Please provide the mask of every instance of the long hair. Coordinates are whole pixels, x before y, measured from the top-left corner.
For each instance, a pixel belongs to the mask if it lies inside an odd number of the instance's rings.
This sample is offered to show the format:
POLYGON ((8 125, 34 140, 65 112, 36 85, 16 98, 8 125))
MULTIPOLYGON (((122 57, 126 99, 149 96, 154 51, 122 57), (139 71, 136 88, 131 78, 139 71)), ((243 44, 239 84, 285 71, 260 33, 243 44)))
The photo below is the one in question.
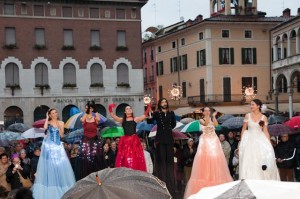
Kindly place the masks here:
MULTIPOLYGON (((128 106, 125 107, 124 112, 123 118, 123 122, 126 121, 127 116, 125 112, 126 107, 132 107, 128 105, 128 106)), ((133 111, 131 115, 134 119, 134 116, 133 111)))
POLYGON ((168 100, 165 98, 160 98, 158 102, 158 110, 161 111, 162 111, 161 101, 162 102, 164 99, 166 101, 167 105, 167 111, 169 108, 168 100))
POLYGON ((88 101, 86 105, 87 107, 86 114, 89 114, 90 112, 90 108, 94 109, 93 110, 94 113, 95 111, 95 102, 93 101, 88 101))
MULTIPOLYGON (((52 119, 50 116, 50 114, 53 110, 57 110, 56 111, 58 110, 54 108, 50 108, 47 112, 47 113, 49 116, 48 122, 49 121, 53 120, 52 119)), ((56 119, 59 120, 59 117, 56 119)))
MULTIPOLYGON (((258 107, 259 105, 259 111, 262 112, 262 106, 263 104, 261 100, 257 99, 253 99, 252 102, 254 102, 258 107)), ((261 127, 264 127, 265 123, 262 119, 261 121, 260 119, 259 124, 261 127)))

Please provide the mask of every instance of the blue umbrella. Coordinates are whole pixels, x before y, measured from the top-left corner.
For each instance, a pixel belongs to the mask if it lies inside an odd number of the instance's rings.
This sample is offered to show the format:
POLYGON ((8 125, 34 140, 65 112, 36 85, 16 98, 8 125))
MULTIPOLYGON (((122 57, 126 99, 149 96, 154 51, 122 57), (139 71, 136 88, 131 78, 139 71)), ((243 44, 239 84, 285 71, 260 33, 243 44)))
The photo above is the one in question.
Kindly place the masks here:
POLYGON ((118 126, 116 122, 110 119, 105 119, 107 120, 102 123, 101 122, 99 126, 104 127, 102 128, 107 127, 114 127, 118 126))
POLYGON ((7 131, 3 131, 5 132, 0 133, 0 140, 8 140, 6 141, 20 140, 27 139, 25 138, 18 133, 7 131))
POLYGON ((84 132, 84 130, 83 129, 79 129, 74 131, 73 131, 68 134, 67 135, 63 137, 63 141, 67 142, 68 143, 74 143, 82 140, 84 132))
POLYGON ((72 107, 70 110, 70 115, 69 113, 70 117, 71 117, 76 114, 82 112, 76 107, 72 107))
POLYGON ((223 123, 227 120, 234 117, 233 115, 227 114, 228 115, 224 115, 218 118, 217 120, 219 124, 222 124, 223 123))
POLYGON ((244 120, 244 117, 234 117, 232 118, 231 118, 225 121, 221 126, 224 127, 228 128, 230 130, 236 130, 242 128, 244 120))
POLYGON ((138 123, 136 129, 140 131, 149 131, 149 133, 154 126, 153 124, 149 124, 145 121, 138 123))

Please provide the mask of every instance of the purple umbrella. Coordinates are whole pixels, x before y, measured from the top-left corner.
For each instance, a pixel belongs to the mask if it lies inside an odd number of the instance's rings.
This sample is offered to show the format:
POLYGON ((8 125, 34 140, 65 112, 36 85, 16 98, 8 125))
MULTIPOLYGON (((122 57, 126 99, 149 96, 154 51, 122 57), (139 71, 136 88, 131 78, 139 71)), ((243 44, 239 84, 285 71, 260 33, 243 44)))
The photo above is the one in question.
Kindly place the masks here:
POLYGON ((289 127, 282 124, 274 124, 272 125, 268 125, 268 130, 271 136, 279 136, 283 134, 295 134, 296 132, 296 131, 289 127))

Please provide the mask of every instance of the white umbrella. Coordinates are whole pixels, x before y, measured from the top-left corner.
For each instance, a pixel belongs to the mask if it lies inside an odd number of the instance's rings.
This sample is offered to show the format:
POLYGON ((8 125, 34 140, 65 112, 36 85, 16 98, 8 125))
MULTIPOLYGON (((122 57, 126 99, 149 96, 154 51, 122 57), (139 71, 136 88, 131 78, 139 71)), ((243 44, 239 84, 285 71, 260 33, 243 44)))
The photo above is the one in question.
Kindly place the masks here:
POLYGON ((254 199, 252 198, 261 199, 281 199, 285 198, 292 199, 299 199, 300 193, 300 183, 292 182, 286 182, 266 180, 242 180, 236 181, 216 186, 203 188, 197 193, 189 197, 188 199, 229 199, 227 198, 236 199, 254 199))
POLYGON ((36 138, 43 137, 46 135, 44 134, 45 130, 41 128, 31 128, 29 129, 23 133, 21 135, 26 138, 36 138))

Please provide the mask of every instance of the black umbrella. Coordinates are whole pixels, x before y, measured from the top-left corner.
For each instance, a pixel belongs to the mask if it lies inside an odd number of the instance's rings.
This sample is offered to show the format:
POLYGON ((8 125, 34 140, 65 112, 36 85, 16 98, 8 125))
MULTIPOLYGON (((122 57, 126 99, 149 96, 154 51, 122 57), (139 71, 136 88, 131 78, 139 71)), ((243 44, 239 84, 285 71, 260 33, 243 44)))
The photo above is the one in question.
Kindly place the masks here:
POLYGON ((268 117, 268 121, 269 125, 272 124, 281 124, 288 120, 288 118, 280 115, 271 115, 268 117))
POLYGON ((228 115, 224 115, 218 118, 217 120, 219 124, 222 124, 223 123, 227 120, 234 117, 233 115, 227 114, 228 115))
POLYGON ((13 123, 15 124, 10 124, 12 125, 8 126, 7 130, 14 132, 24 132, 29 129, 25 124, 21 123, 13 123))
POLYGON ((172 198, 167 189, 165 183, 161 181, 157 178, 150 174, 145 172, 134 170, 126 168, 115 168, 113 169, 105 169, 91 174, 83 179, 78 181, 72 188, 63 195, 62 199, 128 199, 170 199, 172 198))
POLYGON ((231 118, 225 121, 221 126, 224 127, 228 128, 230 130, 234 130, 242 128, 244 120, 244 118, 242 117, 235 117, 231 118))

